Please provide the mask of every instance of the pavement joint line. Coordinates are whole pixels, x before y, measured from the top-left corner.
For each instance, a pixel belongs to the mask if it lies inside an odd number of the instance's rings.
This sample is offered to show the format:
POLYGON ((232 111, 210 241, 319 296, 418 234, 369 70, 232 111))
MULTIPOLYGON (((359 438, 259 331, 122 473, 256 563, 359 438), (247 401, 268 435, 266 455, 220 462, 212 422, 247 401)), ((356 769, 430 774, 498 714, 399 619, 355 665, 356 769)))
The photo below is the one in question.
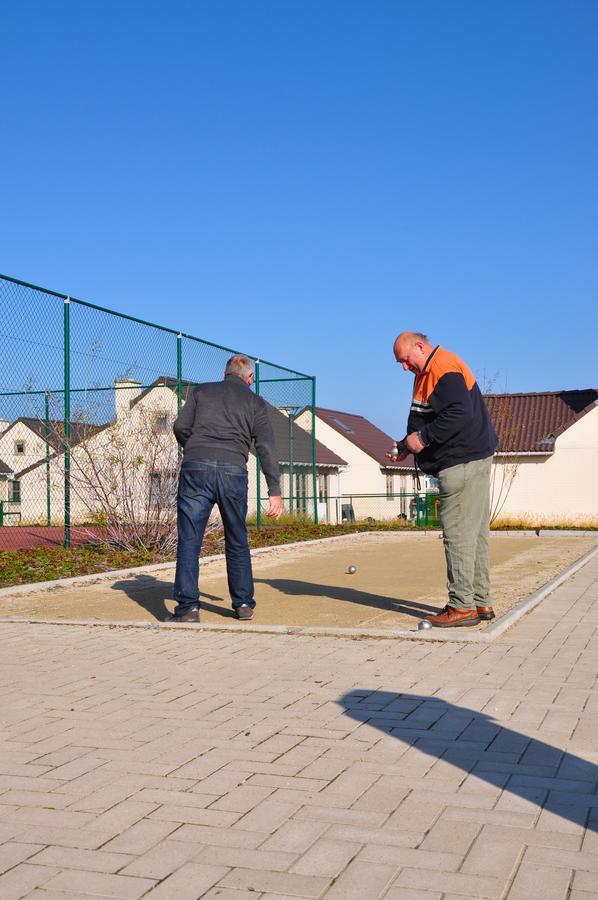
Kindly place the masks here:
MULTIPOLYGON (((49 581, 8 586, 0 589, 0 600, 5 597, 38 591, 54 590, 79 584, 98 583, 132 575, 141 575, 175 568, 175 560, 168 562, 150 564, 142 566, 56 579, 49 581)), ((251 556, 295 549, 312 545, 317 545, 334 542, 341 542, 350 539, 363 539, 370 535, 381 536, 418 536, 426 538, 441 537, 441 531, 437 529, 420 529, 422 530, 394 531, 380 531, 354 532, 349 534, 318 538, 251 549, 251 556)), ((569 536, 583 537, 598 536, 597 531, 579 530, 541 530, 538 535, 535 530, 495 530, 491 534, 526 536, 569 536)), ((201 567, 225 560, 225 553, 200 558, 201 567)))
MULTIPOLYGON (((0 624, 20 623, 87 627, 91 626, 115 629, 133 629, 195 632, 206 631, 237 633, 276 634, 313 637, 330 637, 354 639, 402 639, 439 642, 476 643, 492 643, 522 617, 531 611, 550 594, 575 574, 598 554, 598 545, 587 552, 570 566, 523 600, 498 621, 488 626, 481 632, 469 633, 435 630, 431 633, 399 629, 373 629, 296 626, 248 624, 218 624, 149 622, 118 620, 55 619, 21 616, 0 616, 0 624)), ((300 546, 307 542, 299 542, 293 546, 300 546)), ((268 550, 273 548, 257 548, 268 550)))

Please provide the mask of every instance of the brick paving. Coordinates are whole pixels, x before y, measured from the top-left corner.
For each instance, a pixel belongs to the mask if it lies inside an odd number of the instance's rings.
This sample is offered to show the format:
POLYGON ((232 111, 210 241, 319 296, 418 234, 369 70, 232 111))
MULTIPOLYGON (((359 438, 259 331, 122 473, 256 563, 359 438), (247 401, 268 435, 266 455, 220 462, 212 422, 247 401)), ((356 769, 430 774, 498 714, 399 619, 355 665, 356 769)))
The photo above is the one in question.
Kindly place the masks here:
POLYGON ((353 900, 463 900, 479 898, 590 900, 598 897, 598 557, 594 559, 510 631, 491 644, 316 638, 304 636, 3 623, 0 668, 0 898, 72 899, 79 897, 230 900, 353 900))

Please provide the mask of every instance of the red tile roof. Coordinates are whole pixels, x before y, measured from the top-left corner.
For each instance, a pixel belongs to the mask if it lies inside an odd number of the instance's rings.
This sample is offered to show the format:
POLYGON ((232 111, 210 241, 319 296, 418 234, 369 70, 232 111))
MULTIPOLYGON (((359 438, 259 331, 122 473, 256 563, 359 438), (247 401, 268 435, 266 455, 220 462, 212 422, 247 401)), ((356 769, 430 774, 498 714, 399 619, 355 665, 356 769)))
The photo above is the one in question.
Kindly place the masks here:
POLYGON ((484 397, 499 438, 498 452, 528 452, 549 453, 553 452, 556 438, 594 408, 598 402, 598 388, 555 392, 500 394, 488 394, 484 397))
POLYGON ((402 463, 394 463, 386 457, 386 453, 392 446, 395 440, 378 428, 370 421, 361 416, 340 411, 317 407, 316 415, 332 428, 372 458, 383 468, 401 469, 403 468, 414 469, 413 455, 409 455, 402 463))

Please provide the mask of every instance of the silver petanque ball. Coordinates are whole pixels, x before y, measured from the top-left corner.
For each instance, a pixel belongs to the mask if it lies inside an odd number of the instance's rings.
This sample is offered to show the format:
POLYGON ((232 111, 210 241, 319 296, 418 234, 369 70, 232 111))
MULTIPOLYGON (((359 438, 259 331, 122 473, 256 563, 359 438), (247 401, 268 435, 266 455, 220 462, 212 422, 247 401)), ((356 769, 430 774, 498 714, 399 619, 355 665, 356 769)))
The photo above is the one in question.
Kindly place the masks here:
POLYGON ((418 626, 418 630, 425 630, 433 628, 431 624, 428 620, 424 619, 419 622, 418 626))
POLYGON ((346 570, 346 574, 351 574, 349 575, 355 574, 356 570, 357 572, 357 567, 354 565, 349 565, 346 570))

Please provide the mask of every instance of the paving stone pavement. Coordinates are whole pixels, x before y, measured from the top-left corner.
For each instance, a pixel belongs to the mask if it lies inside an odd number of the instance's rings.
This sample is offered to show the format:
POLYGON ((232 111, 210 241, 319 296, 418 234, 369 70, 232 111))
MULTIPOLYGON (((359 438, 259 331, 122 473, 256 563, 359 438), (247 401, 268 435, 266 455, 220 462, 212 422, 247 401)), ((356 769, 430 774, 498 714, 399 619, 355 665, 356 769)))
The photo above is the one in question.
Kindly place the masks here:
POLYGON ((501 638, 489 645, 388 640, 356 640, 279 635, 3 623, 0 668, 0 898, 72 899, 79 897, 230 900, 312 900, 463 900, 469 898, 584 900, 598 897, 598 557, 501 638))

